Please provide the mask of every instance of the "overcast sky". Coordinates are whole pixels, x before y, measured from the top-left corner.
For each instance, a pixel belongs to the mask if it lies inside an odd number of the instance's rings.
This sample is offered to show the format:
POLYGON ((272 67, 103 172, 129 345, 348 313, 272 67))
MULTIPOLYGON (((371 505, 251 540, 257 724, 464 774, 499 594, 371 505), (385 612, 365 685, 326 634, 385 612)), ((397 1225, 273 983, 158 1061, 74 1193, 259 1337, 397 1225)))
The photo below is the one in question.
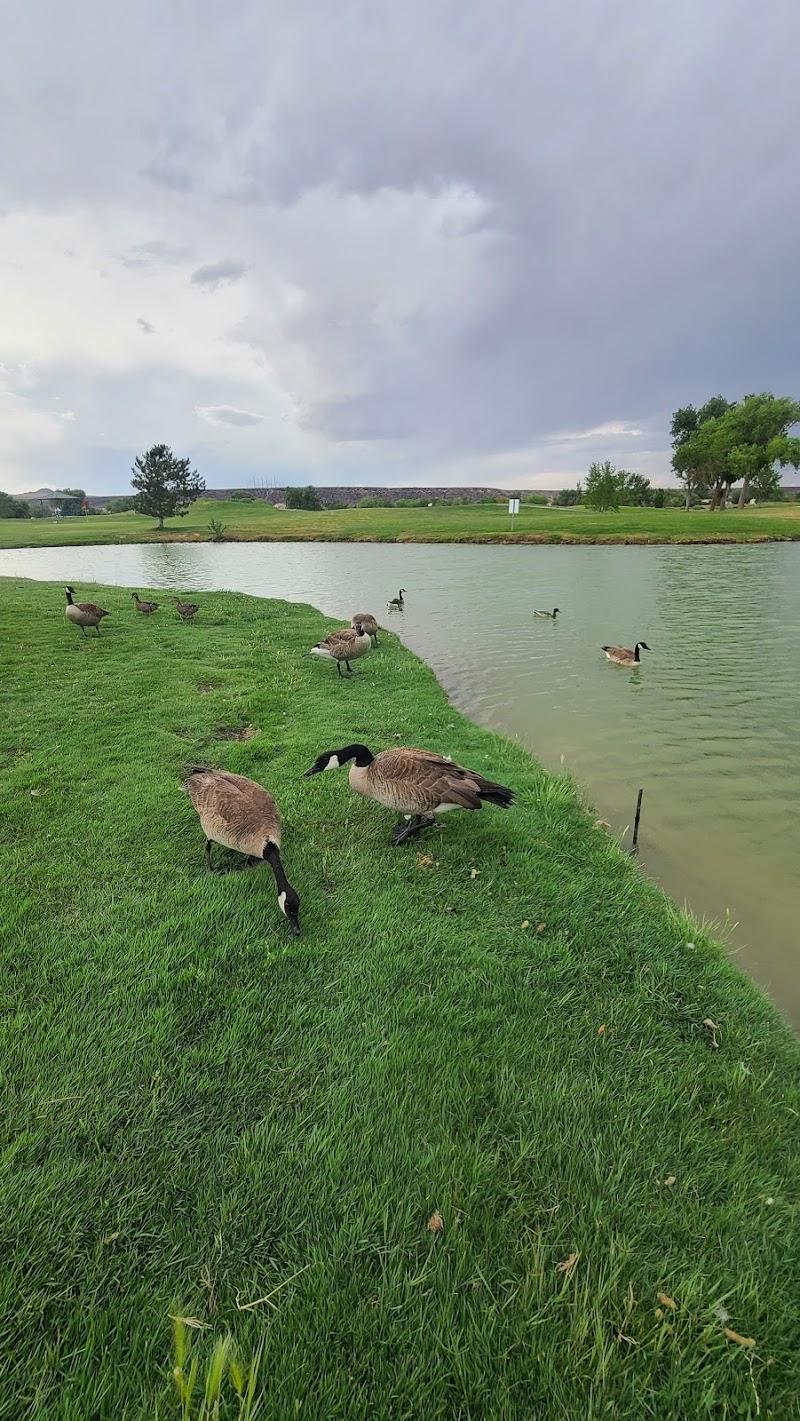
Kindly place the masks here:
POLYGON ((798 0, 445 0, 185 0, 140 0, 124 7, 93 0, 30 0, 5 8, 0 63, 0 485, 10 491, 78 483, 97 493, 127 490, 133 456, 158 441, 190 454, 210 487, 273 481, 562 486, 602 457, 669 482, 669 412, 683 402, 764 389, 800 396, 800 101, 798 0))

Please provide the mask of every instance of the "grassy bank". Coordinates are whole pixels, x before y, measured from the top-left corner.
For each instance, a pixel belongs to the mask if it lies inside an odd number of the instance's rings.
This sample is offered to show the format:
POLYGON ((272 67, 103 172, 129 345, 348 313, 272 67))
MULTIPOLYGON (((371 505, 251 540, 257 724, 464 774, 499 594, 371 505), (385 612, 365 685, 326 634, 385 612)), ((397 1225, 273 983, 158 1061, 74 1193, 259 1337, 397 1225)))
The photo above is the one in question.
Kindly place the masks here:
MULTIPOLYGON (((258 1355, 261 1416, 507 1421, 531 1418, 788 1418, 798 1408, 796 1168, 800 1049, 772 1008, 705 935, 658 892, 578 803, 569 781, 546 776, 521 748, 472 724, 450 707, 430 672, 388 633, 349 681, 305 653, 329 624, 311 608, 203 592, 197 624, 136 616, 123 588, 79 588, 113 613, 89 640, 64 622, 62 588, 19 580, 2 583, 0 630, 5 651, 2 775, 2 1068, 4 1140, 0 1175, 2 1418, 179 1418, 169 1315, 193 1318, 187 1334, 202 1373, 218 1339, 230 1332, 245 1369, 258 1355), (512 810, 449 815, 438 829, 399 850, 388 847, 392 816, 350 793, 345 773, 302 779, 318 752, 351 741, 430 745, 518 789, 512 810), (303 938, 290 938, 268 869, 206 876, 199 822, 177 783, 193 761, 217 763, 265 782, 283 807, 286 868, 302 897, 303 938)), ((240 1415, 229 1375, 221 1416, 240 1415)))
POLYGON ((430 541, 582 543, 605 542, 659 543, 671 542, 760 541, 776 539, 800 539, 800 505, 781 504, 739 512, 710 513, 706 510, 628 508, 598 515, 585 509, 525 507, 517 517, 514 535, 506 508, 496 505, 461 507, 354 509, 308 512, 278 511, 265 502, 246 503, 200 500, 180 519, 172 520, 161 534, 151 519, 133 513, 55 520, 0 520, 0 547, 50 546, 157 541, 209 541, 209 521, 218 518, 225 526, 225 538, 243 540, 430 541))

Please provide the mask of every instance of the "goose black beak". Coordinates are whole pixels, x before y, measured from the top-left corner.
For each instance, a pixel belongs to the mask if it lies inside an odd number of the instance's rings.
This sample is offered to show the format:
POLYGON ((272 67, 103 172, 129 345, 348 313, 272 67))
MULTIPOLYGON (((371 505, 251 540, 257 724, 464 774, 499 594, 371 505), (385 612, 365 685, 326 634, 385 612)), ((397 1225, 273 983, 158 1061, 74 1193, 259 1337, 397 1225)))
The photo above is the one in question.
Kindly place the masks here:
POLYGON ((311 768, 304 773, 303 777, 306 778, 312 777, 320 773, 320 769, 316 766, 312 766, 311 768))
POLYGON ((298 916, 294 915, 289 917, 288 919, 292 933, 296 937, 301 937, 301 929, 298 916))

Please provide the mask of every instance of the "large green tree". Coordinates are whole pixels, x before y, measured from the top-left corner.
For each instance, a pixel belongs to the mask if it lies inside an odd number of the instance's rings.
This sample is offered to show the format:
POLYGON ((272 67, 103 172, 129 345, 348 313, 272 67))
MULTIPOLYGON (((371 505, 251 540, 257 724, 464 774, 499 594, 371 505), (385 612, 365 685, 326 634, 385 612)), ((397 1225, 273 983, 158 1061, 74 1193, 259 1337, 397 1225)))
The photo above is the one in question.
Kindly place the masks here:
POLYGON ((604 463, 595 462, 591 464, 587 478, 584 493, 584 504, 594 511, 618 510, 624 491, 624 479, 607 459, 604 463))
POLYGON ((183 516, 191 505, 205 489, 205 484, 196 471, 190 469, 189 457, 178 458, 166 444, 157 444, 135 460, 131 484, 137 490, 136 511, 158 518, 158 528, 163 530, 165 518, 176 516, 183 516))
POLYGON ((800 465, 800 440, 789 435, 789 430, 800 421, 800 402, 788 397, 780 397, 764 392, 748 395, 740 402, 731 403, 718 396, 696 411, 691 405, 675 412, 672 419, 673 465, 684 483, 687 493, 687 503, 703 489, 711 489, 711 509, 724 508, 731 485, 742 481, 738 505, 743 508, 751 493, 763 499, 773 496, 780 483, 776 465, 800 465))
POLYGON ((672 464, 684 486, 686 510, 690 508, 693 501, 705 497, 709 489, 716 481, 717 470, 713 454, 714 439, 707 437, 695 440, 701 426, 713 420, 719 420, 731 407, 731 403, 720 394, 712 397, 699 408, 689 405, 680 408, 673 414, 671 424, 671 437, 674 450, 672 464))
POLYGON ((757 497, 768 498, 779 485, 779 475, 775 467, 776 463, 796 464, 797 439, 789 439, 788 430, 800 420, 800 403, 788 397, 777 397, 770 393, 749 394, 729 412, 725 422, 730 433, 731 451, 728 457, 729 468, 735 473, 734 481, 742 480, 738 506, 745 507, 751 488, 757 497))
POLYGON ((625 506, 651 506, 653 502, 654 492, 650 484, 650 480, 641 474, 620 470, 617 475, 620 482, 620 503, 625 506))

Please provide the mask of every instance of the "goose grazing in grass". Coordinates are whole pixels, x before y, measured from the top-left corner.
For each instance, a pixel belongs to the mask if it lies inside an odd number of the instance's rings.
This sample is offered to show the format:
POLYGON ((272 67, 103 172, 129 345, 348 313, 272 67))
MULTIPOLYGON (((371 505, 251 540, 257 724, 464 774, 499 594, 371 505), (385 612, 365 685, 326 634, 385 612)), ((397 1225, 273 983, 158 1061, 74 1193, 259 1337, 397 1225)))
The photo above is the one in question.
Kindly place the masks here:
POLYGON ((344 676, 341 667, 343 661, 350 673, 353 669, 349 662, 362 656, 371 649, 372 644, 370 635, 364 628, 361 622, 356 622, 352 628, 344 628, 330 633, 312 649, 312 653, 336 661, 339 677, 344 676))
POLYGON ((360 623, 363 629, 370 637, 374 646, 380 645, 378 638, 379 625, 376 619, 372 614, 364 613, 354 614, 351 620, 351 627, 354 628, 360 623))
POLYGON ((532 613, 535 618, 544 618, 555 619, 560 611, 556 606, 552 611, 542 610, 536 610, 532 613))
POLYGON ((305 774, 308 778, 327 770, 338 769, 350 760, 349 781, 352 789, 388 808, 413 817, 413 823, 398 823, 389 842, 398 846, 435 822, 435 816, 454 809, 479 810, 485 802, 507 810, 514 798, 514 792, 433 752, 412 748, 390 748, 374 756, 364 744, 353 743, 336 751, 323 752, 305 774))
POLYGON ((141 600, 136 592, 132 592, 131 597, 135 602, 136 610, 140 613, 146 615, 151 615, 159 608, 159 604, 151 601, 141 600))
POLYGON ((280 812, 274 800, 264 788, 250 779, 225 771, 195 766, 182 787, 188 793, 197 811, 206 840, 205 848, 207 869, 212 872, 211 847, 213 842, 250 857, 250 868, 265 860, 273 871, 278 891, 278 903, 296 937, 300 935, 299 911, 300 901, 298 894, 286 877, 280 854, 282 828, 280 812))
POLYGON ((184 602, 177 597, 172 598, 172 599, 181 618, 185 620, 190 620, 198 612, 199 608, 198 604, 184 602))
POLYGON ((109 614, 106 610, 90 602, 74 603, 74 588, 68 585, 65 590, 67 604, 65 608, 65 618, 81 628, 82 634, 85 638, 87 627, 96 629, 98 637, 100 634, 100 621, 109 614))
POLYGON ((397 597, 389 600, 387 606, 391 609, 395 610, 402 609, 404 605, 404 595, 405 589, 400 589, 397 597))
POLYGON ((645 642, 637 642, 633 650, 620 646, 604 646, 600 648, 605 652, 607 659, 619 665, 628 667, 640 665, 640 650, 651 650, 645 642))

